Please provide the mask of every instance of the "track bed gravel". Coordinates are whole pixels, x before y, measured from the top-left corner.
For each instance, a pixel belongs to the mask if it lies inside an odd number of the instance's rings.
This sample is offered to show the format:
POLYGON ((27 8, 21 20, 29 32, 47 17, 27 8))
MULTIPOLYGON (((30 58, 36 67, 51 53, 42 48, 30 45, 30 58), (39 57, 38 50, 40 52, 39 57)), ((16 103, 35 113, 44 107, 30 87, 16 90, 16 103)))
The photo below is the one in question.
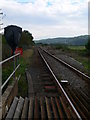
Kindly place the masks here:
POLYGON ((49 56, 47 56, 47 54, 43 52, 44 55, 49 64, 53 70, 59 80, 67 80, 69 82, 70 86, 71 87, 77 90, 83 91, 90 99, 90 93, 89 95, 90 91, 89 84, 75 73, 68 68, 65 67, 65 66, 58 62, 53 58, 49 56))
POLYGON ((85 73, 89 72, 87 71, 86 70, 82 64, 83 63, 81 63, 73 58, 73 56, 77 56, 77 54, 65 52, 61 50, 54 49, 51 47, 45 47, 43 48, 52 54, 66 62, 72 66, 85 73))

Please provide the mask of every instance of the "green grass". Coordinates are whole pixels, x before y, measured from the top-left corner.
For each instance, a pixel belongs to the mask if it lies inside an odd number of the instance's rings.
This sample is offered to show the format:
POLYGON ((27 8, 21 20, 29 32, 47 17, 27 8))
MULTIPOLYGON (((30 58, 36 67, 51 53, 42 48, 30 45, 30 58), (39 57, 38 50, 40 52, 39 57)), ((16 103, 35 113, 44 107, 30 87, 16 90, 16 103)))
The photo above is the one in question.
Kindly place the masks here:
POLYGON ((90 61, 88 60, 83 60, 82 62, 84 65, 86 69, 90 71, 90 61))
MULTIPOLYGON (((7 62, 6 63, 2 65, 2 85, 4 83, 13 71, 13 62, 11 61, 7 62)), ((13 77, 12 77, 4 88, 2 92, 4 92, 8 85, 11 84, 12 84, 13 77)))
POLYGON ((17 75, 21 74, 21 77, 18 83, 18 96, 22 96, 23 97, 27 96, 28 90, 28 85, 25 74, 25 69, 30 67, 31 62, 30 62, 33 54, 33 50, 31 49, 27 49, 29 50, 25 50, 23 53, 23 55, 20 60, 20 65, 21 63, 20 69, 19 69, 17 74, 19 74, 17 75))
POLYGON ((75 59, 82 63, 86 70, 88 75, 90 76, 90 61, 88 57, 79 56, 75 59))
POLYGON ((85 50, 86 49, 85 46, 69 46, 67 47, 71 50, 85 50))
MULTIPOLYGON (((9 66, 6 64, 2 67, 2 85, 7 79, 13 71, 13 63, 9 63, 9 66), (9 66, 10 66, 10 67, 9 66)), ((9 80, 9 82, 6 84, 6 86, 3 88, 2 93, 4 93, 5 90, 5 91, 8 85, 10 84, 12 84, 12 81, 13 81, 13 77, 9 80)))
POLYGON ((62 51, 66 53, 64 54, 68 54, 72 56, 73 58, 82 63, 85 68, 85 71, 88 71, 86 72, 89 76, 90 74, 90 59, 89 61, 90 57, 88 56, 88 52, 85 47, 86 46, 74 46, 60 45, 55 45, 54 48, 59 50, 63 50, 62 51))
POLYGON ((72 53, 76 54, 75 57, 75 59, 82 63, 86 70, 88 75, 90 75, 90 62, 87 50, 86 50, 85 46, 69 46, 68 48, 70 49, 72 53))
MULTIPOLYGON (((27 96, 28 89, 28 85, 25 74, 25 69, 29 67, 30 67, 31 61, 30 63, 33 54, 33 50, 31 49, 27 49, 29 50, 25 50, 23 53, 23 54, 20 59, 19 62, 21 64, 20 67, 17 71, 15 75, 18 77, 20 74, 21 76, 21 77, 19 81, 18 82, 18 96, 22 96, 23 97, 27 96)), ((13 62, 12 61, 7 64, 5 65, 4 66, 2 70, 3 73, 2 76, 3 83, 5 81, 12 72, 13 70, 13 62)), ((9 82, 8 84, 11 84, 13 80, 13 77, 12 77, 9 82)))
POLYGON ((65 51, 69 50, 68 46, 66 45, 61 44, 57 44, 53 46, 55 49, 62 49, 60 50, 65 51))
POLYGON ((9 64, 11 67, 5 65, 2 69, 2 82, 3 84, 12 72, 13 70, 13 65, 11 64, 9 64), (6 66, 6 67, 5 68, 5 66, 6 66))

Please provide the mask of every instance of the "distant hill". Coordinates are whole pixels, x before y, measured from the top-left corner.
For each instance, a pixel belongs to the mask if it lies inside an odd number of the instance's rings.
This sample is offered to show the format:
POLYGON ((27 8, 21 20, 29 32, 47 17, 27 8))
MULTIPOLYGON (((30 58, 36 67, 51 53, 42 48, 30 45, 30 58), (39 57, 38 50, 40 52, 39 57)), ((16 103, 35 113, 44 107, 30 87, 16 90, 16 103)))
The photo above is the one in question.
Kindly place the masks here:
POLYGON ((34 42, 36 43, 49 44, 61 44, 74 45, 85 45, 88 41, 88 35, 82 35, 84 36, 70 37, 66 37, 68 38, 63 37, 53 38, 44 39, 36 41, 34 42))

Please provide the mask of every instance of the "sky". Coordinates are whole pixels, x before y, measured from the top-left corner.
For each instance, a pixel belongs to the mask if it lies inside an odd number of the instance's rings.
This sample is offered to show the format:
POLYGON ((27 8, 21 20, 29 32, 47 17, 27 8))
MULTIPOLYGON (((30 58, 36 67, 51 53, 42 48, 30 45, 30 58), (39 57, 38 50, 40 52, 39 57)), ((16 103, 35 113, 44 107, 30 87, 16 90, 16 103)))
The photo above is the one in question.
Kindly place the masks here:
POLYGON ((0 8, 6 16, 4 16, 2 20, 4 24, 3 27, 5 27, 12 24, 15 25, 17 25, 23 28, 23 30, 28 30, 33 35, 35 40, 43 39, 47 38, 64 37, 69 37, 83 35, 88 34, 88 1, 90 0, 0 0, 0 8))

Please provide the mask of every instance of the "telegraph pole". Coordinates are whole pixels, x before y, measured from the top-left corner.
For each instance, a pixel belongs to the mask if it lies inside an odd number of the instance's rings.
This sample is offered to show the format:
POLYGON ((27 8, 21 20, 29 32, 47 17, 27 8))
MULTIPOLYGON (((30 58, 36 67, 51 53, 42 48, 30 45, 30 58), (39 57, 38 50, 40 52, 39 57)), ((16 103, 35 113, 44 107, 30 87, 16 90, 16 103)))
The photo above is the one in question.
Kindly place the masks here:
POLYGON ((1 8, 0 10, 0 30, 2 30, 2 27, 1 27, 3 24, 2 20, 3 18, 3 13, 1 8))
MULTIPOLYGON (((2 93, 1 89, 2 81, 2 66, 0 64, 0 118, 1 120, 2 112, 2 98, 1 97, 2 93)), ((0 61, 2 61, 2 35, 0 33, 0 61)), ((2 20, 3 13, 1 9, 0 10, 0 32, 1 30, 1 26, 3 25, 2 20)))

